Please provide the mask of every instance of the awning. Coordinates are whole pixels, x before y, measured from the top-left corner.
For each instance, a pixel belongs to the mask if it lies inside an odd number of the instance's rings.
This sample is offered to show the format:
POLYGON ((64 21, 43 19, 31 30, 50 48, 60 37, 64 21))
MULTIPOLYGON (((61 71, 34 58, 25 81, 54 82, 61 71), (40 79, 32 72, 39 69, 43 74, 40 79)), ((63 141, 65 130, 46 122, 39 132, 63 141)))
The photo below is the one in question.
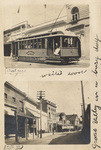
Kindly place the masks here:
MULTIPOLYGON (((40 110, 36 108, 37 107, 33 105, 28 102, 25 102, 25 109, 29 111, 31 112, 29 113, 31 113, 36 117, 40 117, 40 110)), ((42 111, 42 116, 43 116, 47 117, 47 113, 46 113, 42 111)))
POLYGON ((6 115, 10 115, 14 116, 15 115, 13 110, 11 109, 13 108, 6 107, 5 109, 5 113, 6 115))
POLYGON ((26 116, 32 117, 35 118, 33 117, 38 117, 39 119, 40 116, 41 115, 31 110, 27 109, 26 110, 26 116))
POLYGON ((38 117, 39 118, 40 117, 40 113, 37 112, 33 110, 26 108, 26 115, 30 117, 38 117))

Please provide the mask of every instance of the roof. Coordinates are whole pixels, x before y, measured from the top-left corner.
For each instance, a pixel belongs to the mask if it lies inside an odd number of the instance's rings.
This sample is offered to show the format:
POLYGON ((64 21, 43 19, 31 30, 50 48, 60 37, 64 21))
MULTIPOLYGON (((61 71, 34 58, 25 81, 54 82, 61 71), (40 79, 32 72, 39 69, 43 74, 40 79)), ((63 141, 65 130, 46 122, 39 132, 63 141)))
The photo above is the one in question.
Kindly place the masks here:
POLYGON ((74 122, 77 116, 77 114, 72 114, 74 115, 66 115, 66 120, 69 120, 71 124, 74 124, 74 122))
POLYGON ((14 86, 10 83, 6 81, 5 83, 5 87, 8 87, 15 91, 21 95, 25 97, 26 97, 26 94, 14 86))
POLYGON ((57 107, 56 104, 48 100, 45 100, 47 104, 48 104, 56 108, 57 107))
POLYGON ((37 107, 38 104, 34 99, 28 96, 28 98, 27 96, 25 100, 31 103, 32 104, 36 105, 37 107))
POLYGON ((61 115, 64 116, 62 115, 67 115, 63 112, 58 112, 60 113, 56 113, 56 115, 57 117, 61 115))
POLYGON ((5 85, 6 87, 10 88, 18 93, 24 97, 25 97, 24 100, 30 102, 32 104, 37 106, 38 105, 36 101, 32 98, 30 98, 30 97, 26 95, 27 94, 23 92, 8 82, 6 80, 5 85))

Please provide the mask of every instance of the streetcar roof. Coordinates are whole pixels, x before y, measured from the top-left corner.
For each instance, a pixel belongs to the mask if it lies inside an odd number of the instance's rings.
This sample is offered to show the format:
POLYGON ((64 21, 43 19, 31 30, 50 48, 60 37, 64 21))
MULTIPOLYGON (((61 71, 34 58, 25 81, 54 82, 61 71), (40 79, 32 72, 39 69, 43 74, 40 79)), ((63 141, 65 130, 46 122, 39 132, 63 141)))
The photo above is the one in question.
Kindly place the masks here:
POLYGON ((27 41, 25 40, 29 41, 27 40, 39 39, 51 37, 58 37, 56 36, 61 37, 78 37, 76 36, 67 35, 61 34, 55 34, 53 35, 49 34, 51 35, 41 36, 30 38, 24 38, 16 40, 15 42, 20 41, 27 41))

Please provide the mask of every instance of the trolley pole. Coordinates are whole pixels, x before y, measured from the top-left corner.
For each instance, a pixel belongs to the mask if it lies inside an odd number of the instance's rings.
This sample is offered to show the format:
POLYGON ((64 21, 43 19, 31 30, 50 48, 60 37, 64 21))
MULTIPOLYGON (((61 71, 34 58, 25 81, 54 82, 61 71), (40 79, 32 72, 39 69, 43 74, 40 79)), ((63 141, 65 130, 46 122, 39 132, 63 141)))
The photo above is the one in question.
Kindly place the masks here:
POLYGON ((42 102, 44 95, 44 91, 38 91, 37 94, 38 100, 40 100, 40 138, 42 138, 42 102))

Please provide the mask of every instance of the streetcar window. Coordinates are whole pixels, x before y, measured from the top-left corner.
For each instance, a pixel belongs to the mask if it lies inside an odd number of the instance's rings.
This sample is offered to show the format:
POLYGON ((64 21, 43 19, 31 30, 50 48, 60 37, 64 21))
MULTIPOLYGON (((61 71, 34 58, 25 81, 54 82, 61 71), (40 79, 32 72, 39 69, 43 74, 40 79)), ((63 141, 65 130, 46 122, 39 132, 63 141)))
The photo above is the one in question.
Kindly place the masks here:
POLYGON ((28 49, 32 48, 31 47, 31 41, 29 39, 27 45, 28 49))
POLYGON ((68 38, 67 37, 63 37, 62 40, 62 47, 68 47, 68 38))
POLYGON ((23 50, 25 46, 25 42, 23 41, 22 41, 22 48, 23 50))
POLYGON ((73 40, 74 47, 78 47, 78 40, 79 39, 75 38, 73 40))
POLYGON ((21 45, 21 40, 19 43, 19 48, 20 50, 22 46, 21 45))
POLYGON ((38 45, 37 46, 38 48, 42 48, 42 39, 38 39, 38 44, 37 42, 38 45))
POLYGON ((53 43, 54 41, 54 48, 56 49, 60 47, 60 37, 55 37, 53 43))
POLYGON ((62 40, 62 47, 77 47, 77 39, 72 37, 63 37, 62 40))
POLYGON ((30 48, 33 48, 33 40, 31 40, 31 43, 30 48))
POLYGON ((45 39, 42 39, 42 47, 44 50, 45 46, 45 39))
POLYGON ((34 48, 37 48, 37 40, 35 38, 34 43, 34 48))
POLYGON ((27 41, 25 41, 25 49, 27 49, 27 41))
POLYGON ((34 39, 34 40, 20 41, 19 44, 19 49, 29 49, 36 48, 34 49, 40 48, 38 49, 45 48, 45 39, 34 39))

